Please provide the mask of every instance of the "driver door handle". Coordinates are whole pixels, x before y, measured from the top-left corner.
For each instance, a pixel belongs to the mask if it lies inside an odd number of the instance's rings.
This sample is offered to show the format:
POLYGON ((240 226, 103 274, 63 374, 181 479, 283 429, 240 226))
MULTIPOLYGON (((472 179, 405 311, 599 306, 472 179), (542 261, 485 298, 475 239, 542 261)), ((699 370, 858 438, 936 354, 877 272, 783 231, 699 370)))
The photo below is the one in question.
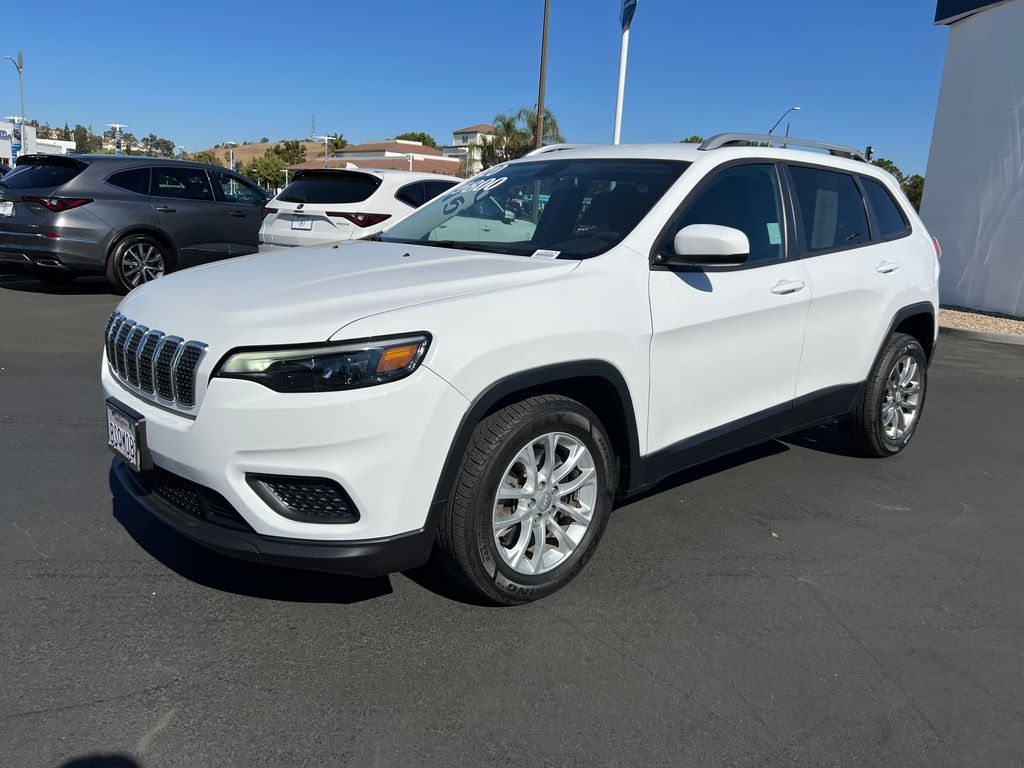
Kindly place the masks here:
POLYGON ((800 291, 805 287, 805 283, 800 280, 781 280, 770 289, 773 294, 780 295, 785 295, 795 293, 800 291))
POLYGON ((877 273, 888 274, 899 270, 900 266, 898 263, 892 262, 881 262, 876 268, 877 273))
POLYGON ((177 210, 171 207, 165 206, 158 206, 154 208, 156 211, 168 213, 173 213, 177 210))

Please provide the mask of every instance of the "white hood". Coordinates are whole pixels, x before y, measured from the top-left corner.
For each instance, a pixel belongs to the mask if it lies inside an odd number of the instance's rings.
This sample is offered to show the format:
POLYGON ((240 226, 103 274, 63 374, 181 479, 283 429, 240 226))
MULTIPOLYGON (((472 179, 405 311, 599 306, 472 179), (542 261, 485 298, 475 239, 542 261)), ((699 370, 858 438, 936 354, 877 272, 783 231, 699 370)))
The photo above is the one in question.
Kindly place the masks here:
POLYGON ((580 262, 492 254, 380 242, 353 241, 339 245, 295 249, 236 258, 175 273, 132 291, 120 304, 121 313, 147 327, 224 349, 237 346, 267 345, 326 340, 357 319, 417 304, 552 278, 572 271, 580 262))

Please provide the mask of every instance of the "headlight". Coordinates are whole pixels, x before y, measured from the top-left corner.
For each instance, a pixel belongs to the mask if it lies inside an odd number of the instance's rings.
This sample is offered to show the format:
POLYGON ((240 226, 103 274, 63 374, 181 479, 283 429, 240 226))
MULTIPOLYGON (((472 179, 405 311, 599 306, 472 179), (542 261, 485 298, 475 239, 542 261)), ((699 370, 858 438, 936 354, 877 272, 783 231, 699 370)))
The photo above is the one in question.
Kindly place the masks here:
POLYGON ((422 333, 399 337, 265 350, 239 350, 229 354, 213 374, 217 377, 246 379, 257 382, 279 392, 309 392, 332 391, 365 387, 397 380, 408 376, 420 365, 430 341, 430 334, 422 333))

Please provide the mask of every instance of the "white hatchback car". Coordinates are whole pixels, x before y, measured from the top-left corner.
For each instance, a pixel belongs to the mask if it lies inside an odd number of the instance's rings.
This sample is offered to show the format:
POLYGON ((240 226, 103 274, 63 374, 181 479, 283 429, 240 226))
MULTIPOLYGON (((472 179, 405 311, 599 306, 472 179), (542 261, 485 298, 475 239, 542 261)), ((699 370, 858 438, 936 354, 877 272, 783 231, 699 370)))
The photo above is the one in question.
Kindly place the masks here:
POLYGON ((368 575, 412 568, 436 551, 456 576, 494 602, 519 603, 545 596, 574 579, 594 552, 616 499, 640 492, 683 468, 808 426, 838 420, 853 452, 878 458, 899 453, 918 431, 937 334, 939 249, 892 177, 848 148, 787 138, 789 149, 749 145, 776 138, 727 133, 696 145, 548 147, 455 187, 372 240, 234 260, 179 272, 130 292, 107 322, 103 372, 114 495, 140 505, 186 537, 232 556, 304 568, 368 575), (804 144, 828 151, 823 155, 793 149, 804 144))
POLYGON ((261 244, 276 246, 304 246, 331 243, 373 235, 390 226, 420 206, 464 180, 459 178, 435 174, 391 170, 357 169, 317 169, 298 171, 291 182, 266 206, 259 236, 261 244))

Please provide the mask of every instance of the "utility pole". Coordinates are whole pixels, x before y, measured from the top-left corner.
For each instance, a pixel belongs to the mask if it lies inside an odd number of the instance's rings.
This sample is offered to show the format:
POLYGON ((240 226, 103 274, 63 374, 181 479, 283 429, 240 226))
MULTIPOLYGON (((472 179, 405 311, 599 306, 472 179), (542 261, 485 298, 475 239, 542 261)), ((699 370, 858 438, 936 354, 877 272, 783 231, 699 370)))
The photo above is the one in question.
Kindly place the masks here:
POLYGON ((314 137, 319 141, 323 142, 324 146, 324 169, 328 168, 328 149, 330 141, 332 137, 327 135, 314 137))
POLYGON ((539 82, 539 92, 537 105, 536 146, 539 150, 543 145, 544 125, 544 115, 545 107, 544 103, 545 93, 548 39, 549 22, 550 0, 545 0, 544 9, 540 71, 539 82))
POLYGON ((20 155, 21 149, 25 143, 25 133, 26 129, 24 95, 23 75, 24 63, 23 52, 19 50, 17 54, 17 59, 10 56, 5 56, 6 59, 11 61, 17 69, 19 81, 21 119, 21 134, 18 152, 20 155))
POLYGON ((617 94, 613 135, 613 144, 620 144, 622 114, 628 53, 630 27, 636 11, 638 0, 622 0, 622 5, 620 19, 622 30, 617 94))

